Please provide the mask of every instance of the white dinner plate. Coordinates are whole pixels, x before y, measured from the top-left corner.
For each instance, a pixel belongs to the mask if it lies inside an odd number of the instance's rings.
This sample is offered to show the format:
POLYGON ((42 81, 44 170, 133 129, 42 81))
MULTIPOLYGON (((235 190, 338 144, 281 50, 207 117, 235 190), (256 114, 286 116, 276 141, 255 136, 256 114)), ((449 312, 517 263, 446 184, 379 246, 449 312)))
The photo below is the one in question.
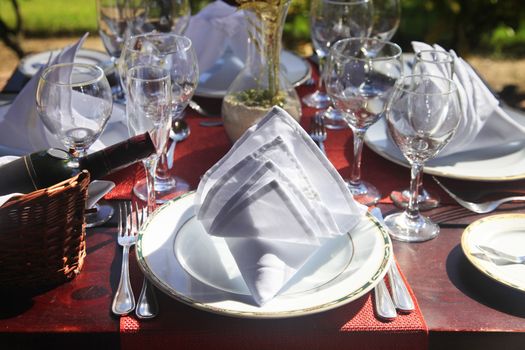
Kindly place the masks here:
MULTIPOLYGON (((457 153, 431 160, 425 163, 424 172, 429 174, 451 178, 467 180, 490 181, 507 181, 525 178, 525 140, 507 144, 496 147, 457 153)), ((408 167, 408 163, 398 148, 387 134, 386 120, 382 118, 369 128, 365 135, 365 142, 369 148, 381 156, 395 163, 408 167)), ((503 105, 504 110, 517 121, 525 125, 525 115, 518 111, 503 105)))
POLYGON ((194 214, 194 191, 166 203, 150 216, 139 232, 136 251, 139 264, 145 275, 162 291, 173 298, 196 308, 215 313, 237 317, 254 318, 280 318, 298 316, 325 311, 353 301, 371 290, 384 276, 390 264, 392 253, 392 245, 388 234, 378 221, 369 214, 364 217, 352 232, 325 243, 306 263, 277 296, 262 306, 257 306, 253 301, 223 238, 209 236, 194 214))
POLYGON ((489 216, 474 222, 467 227, 462 235, 461 246, 464 253, 470 262, 483 273, 493 279, 501 283, 518 290, 525 291, 525 264, 515 264, 502 261, 497 261, 493 258, 486 255, 478 248, 478 245, 487 246, 512 255, 525 255, 525 214, 502 214, 498 215, 489 216))
MULTIPOLYGON (((51 55, 54 57, 59 54, 62 50, 52 50, 29 55, 23 58, 19 64, 18 68, 22 74, 28 77, 31 77, 37 73, 39 69, 47 63, 51 55)), ((75 56, 75 62, 98 65, 108 73, 108 67, 111 66, 111 60, 110 56, 103 52, 90 49, 80 49, 75 56)))
MULTIPOLYGON (((227 50, 223 56, 209 69, 200 73, 198 85, 195 92, 196 96, 215 98, 221 98, 225 96, 230 85, 240 71, 244 66, 244 62, 237 57, 233 55, 231 50, 227 50)), ((306 60, 287 50, 283 50, 281 56, 281 68, 285 76, 293 86, 297 86, 301 84, 309 78, 311 73, 310 66, 306 60)))

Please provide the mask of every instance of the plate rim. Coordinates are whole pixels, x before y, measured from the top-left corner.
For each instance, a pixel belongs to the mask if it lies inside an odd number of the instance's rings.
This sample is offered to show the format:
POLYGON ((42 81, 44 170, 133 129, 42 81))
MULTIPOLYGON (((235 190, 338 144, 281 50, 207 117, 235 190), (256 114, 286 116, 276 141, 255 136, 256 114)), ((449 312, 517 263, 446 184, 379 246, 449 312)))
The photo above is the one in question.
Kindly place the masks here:
MULTIPOLYGON (((34 53, 27 55, 21 59, 17 67, 17 68, 24 76, 29 77, 33 77, 35 73, 31 73, 26 70, 24 66, 29 60, 39 56, 61 53, 62 49, 54 49, 52 50, 48 50, 34 53)), ((77 53, 77 56, 80 56, 82 59, 82 55, 89 55, 90 58, 96 58, 98 62, 102 62, 111 60, 111 57, 106 53, 100 50, 88 48, 80 48, 77 53)))
POLYGON ((507 220, 519 218, 520 219, 525 220, 525 214, 521 213, 507 213, 503 214, 499 214, 487 216, 477 220, 468 225, 462 233, 460 244, 463 252, 472 265, 485 275, 497 282, 501 284, 523 292, 525 292, 525 286, 520 286, 496 275, 489 269, 485 267, 480 263, 478 258, 475 257, 468 242, 470 237, 475 229, 489 221, 507 220))
POLYGON ((144 275, 158 288, 164 293, 174 299, 199 310, 210 312, 216 314, 240 318, 261 319, 275 319, 297 317, 323 312, 333 309, 351 302, 364 295, 375 287, 386 274, 393 258, 393 245, 387 230, 373 215, 367 212, 365 217, 372 222, 381 236, 381 243, 384 248, 382 259, 379 268, 369 277, 367 282, 350 293, 336 299, 328 301, 324 303, 309 307, 285 311, 255 311, 233 310, 197 301, 182 294, 177 292, 172 288, 166 288, 166 284, 162 281, 151 271, 145 258, 142 253, 142 248, 141 244, 144 235, 144 231, 157 214, 172 204, 182 199, 195 194, 195 191, 190 191, 165 203, 156 209, 154 213, 150 215, 145 223, 139 232, 135 250, 138 264, 144 275))
MULTIPOLYGON (((439 170, 432 166, 425 164, 423 171, 426 174, 461 180, 474 181, 485 181, 490 182, 507 181, 511 181, 525 179, 525 171, 519 174, 506 176, 479 176, 473 175, 469 176, 451 173, 451 172, 439 170)), ((404 159, 399 159, 389 153, 383 151, 381 147, 380 147, 370 140, 370 137, 367 137, 367 133, 365 133, 365 143, 372 151, 385 159, 403 167, 410 168, 408 161, 404 159)), ((383 117, 371 127, 379 127, 379 123, 386 123, 383 117)), ((387 136, 387 142, 389 142, 387 136)))
MULTIPOLYGON (((283 53, 289 54, 294 56, 302 61, 305 65, 306 69, 306 73, 300 79, 295 82, 291 82, 292 86, 295 88, 301 85, 305 82, 311 77, 312 71, 312 67, 308 62, 306 58, 302 57, 294 52, 289 50, 283 49, 283 53)), ((215 98, 222 99, 227 91, 228 87, 223 91, 219 91, 215 90, 214 92, 209 89, 203 91, 199 91, 199 86, 197 86, 194 95, 198 97, 209 98, 215 98)))

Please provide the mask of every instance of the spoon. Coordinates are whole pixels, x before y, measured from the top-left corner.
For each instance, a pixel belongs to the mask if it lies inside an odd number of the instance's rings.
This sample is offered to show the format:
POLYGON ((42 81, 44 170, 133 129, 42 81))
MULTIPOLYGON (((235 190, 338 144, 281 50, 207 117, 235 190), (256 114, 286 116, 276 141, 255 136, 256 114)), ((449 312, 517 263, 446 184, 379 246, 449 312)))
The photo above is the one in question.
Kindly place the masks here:
POLYGON ((182 141, 186 139, 190 134, 190 129, 188 125, 184 119, 178 119, 173 122, 172 127, 170 131, 170 138, 173 140, 167 152, 168 169, 172 169, 174 157, 173 157, 175 149, 177 143, 182 141))

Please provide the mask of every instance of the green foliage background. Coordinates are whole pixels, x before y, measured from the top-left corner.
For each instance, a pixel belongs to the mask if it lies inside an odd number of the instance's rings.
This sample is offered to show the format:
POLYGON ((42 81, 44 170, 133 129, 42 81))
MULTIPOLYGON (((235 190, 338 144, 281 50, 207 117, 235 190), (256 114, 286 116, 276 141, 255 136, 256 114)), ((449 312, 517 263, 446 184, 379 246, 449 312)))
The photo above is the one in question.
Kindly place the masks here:
MULTIPOLYGON (((402 0, 402 19, 400 28, 393 40, 409 50, 410 40, 421 40, 431 43, 438 43, 447 48, 452 48, 463 54, 473 52, 496 56, 525 56, 525 6, 521 6, 523 0, 402 0)), ((23 21, 23 35, 35 37, 77 35, 86 31, 97 33, 96 25, 95 0, 74 1, 70 0, 18 0, 21 9, 23 21)), ((284 36, 285 45, 292 50, 309 42, 309 0, 292 0, 287 18, 284 36)), ((14 16, 9 0, 0 0, 0 17, 10 25, 14 24, 14 16)), ((197 12, 212 0, 190 0, 193 12, 197 12)))

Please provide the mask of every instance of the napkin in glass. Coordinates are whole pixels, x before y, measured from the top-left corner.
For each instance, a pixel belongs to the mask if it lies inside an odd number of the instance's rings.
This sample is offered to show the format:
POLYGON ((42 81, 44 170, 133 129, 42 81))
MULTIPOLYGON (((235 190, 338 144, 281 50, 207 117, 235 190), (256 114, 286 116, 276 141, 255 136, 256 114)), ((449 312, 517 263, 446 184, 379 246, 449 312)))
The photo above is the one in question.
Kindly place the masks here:
MULTIPOLYGON (((43 71, 46 67, 53 64, 73 62, 76 54, 83 44, 89 33, 85 33, 77 42, 66 47, 55 57, 50 57, 48 64, 40 69, 30 80, 19 93, 5 114, 0 116, 0 143, 3 154, 22 155, 52 147, 63 148, 63 144, 52 134, 46 129, 37 112, 35 99, 38 82, 43 71)), ((99 150, 129 137, 125 120, 125 114, 123 108, 113 108, 112 115, 102 135, 90 148, 89 152, 99 150)))
POLYGON ((355 201, 339 174, 302 128, 289 114, 279 107, 274 107, 260 122, 248 129, 227 154, 204 175, 198 187, 195 203, 197 217, 209 234, 224 238, 247 286, 257 304, 262 305, 271 300, 327 240, 348 233, 368 209, 355 201))
MULTIPOLYGON (((454 59, 454 74, 453 79, 458 87, 461 107, 463 115, 455 135, 439 154, 440 157, 457 153, 505 145, 515 141, 523 141, 525 137, 525 127, 508 115, 499 105, 499 101, 491 92, 471 66, 451 49, 450 51, 454 59)), ((446 51, 438 45, 430 45, 420 42, 411 42, 415 52, 423 50, 435 50, 446 51)))
POLYGON ((241 62, 244 62, 248 40, 245 28, 246 26, 243 11, 229 5, 222 1, 218 0, 209 4, 198 13, 191 17, 187 28, 184 35, 191 39, 198 59, 199 71, 204 72, 213 66, 226 50, 231 49, 234 56, 240 58, 241 62))

